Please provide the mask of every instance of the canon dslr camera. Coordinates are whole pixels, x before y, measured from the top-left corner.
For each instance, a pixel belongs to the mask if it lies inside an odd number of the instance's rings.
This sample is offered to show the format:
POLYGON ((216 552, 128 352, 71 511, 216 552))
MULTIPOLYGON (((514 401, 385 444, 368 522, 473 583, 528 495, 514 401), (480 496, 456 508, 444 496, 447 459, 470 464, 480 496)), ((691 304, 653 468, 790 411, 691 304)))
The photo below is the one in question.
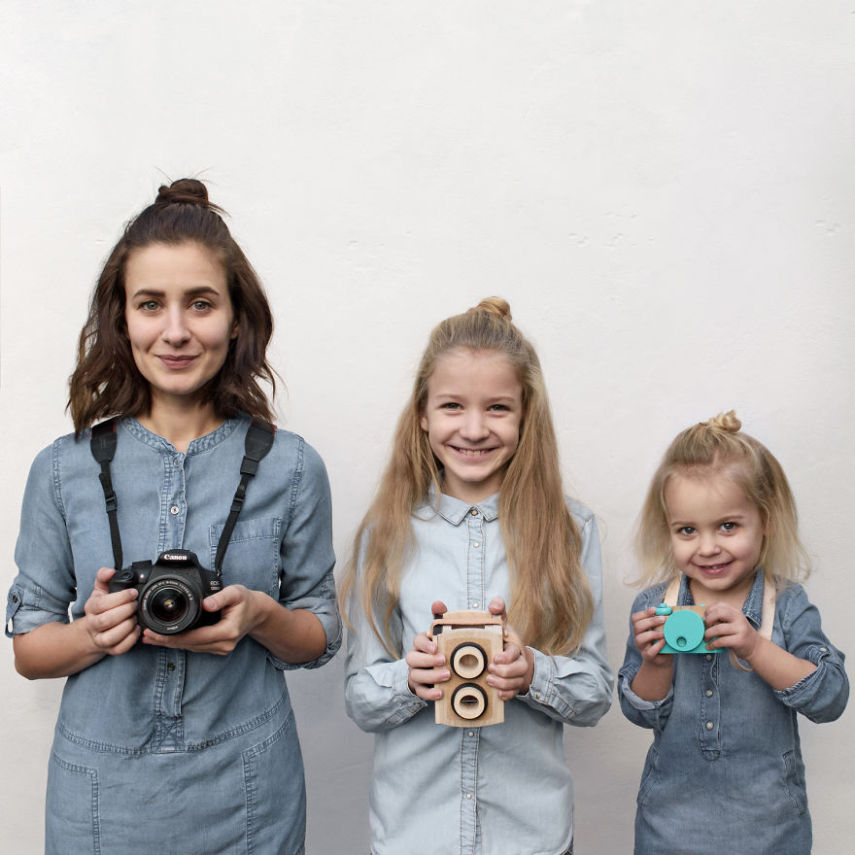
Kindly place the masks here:
POLYGON ((202 607, 202 599, 223 589, 222 580, 218 574, 201 566, 195 553, 189 550, 173 549, 162 553, 154 563, 150 561, 135 562, 129 567, 117 572, 108 584, 108 590, 112 592, 133 588, 138 589, 138 620, 141 626, 163 635, 177 634, 198 626, 214 624, 220 619, 220 612, 206 612, 202 607))

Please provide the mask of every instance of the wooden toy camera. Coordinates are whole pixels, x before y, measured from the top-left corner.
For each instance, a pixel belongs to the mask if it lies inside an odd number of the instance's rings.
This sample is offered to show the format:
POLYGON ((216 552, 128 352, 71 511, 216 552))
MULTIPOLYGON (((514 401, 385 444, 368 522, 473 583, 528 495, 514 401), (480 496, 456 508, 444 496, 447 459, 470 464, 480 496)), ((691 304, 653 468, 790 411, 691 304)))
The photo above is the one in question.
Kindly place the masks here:
POLYGON ((690 606, 670 606, 662 602, 656 609, 655 615, 667 615, 663 628, 665 643, 660 653, 664 654, 685 653, 715 653, 720 652, 722 648, 708 649, 704 639, 705 627, 703 616, 706 606, 702 605, 690 606))
POLYGON ((435 723, 457 727, 490 725, 504 722, 504 702, 498 698, 497 691, 486 683, 487 667, 492 658, 503 649, 503 623, 501 618, 486 612, 470 611, 446 612, 431 624, 430 634, 437 644, 438 652, 444 654, 451 674, 449 681, 441 684, 444 693, 443 698, 435 702, 435 723))

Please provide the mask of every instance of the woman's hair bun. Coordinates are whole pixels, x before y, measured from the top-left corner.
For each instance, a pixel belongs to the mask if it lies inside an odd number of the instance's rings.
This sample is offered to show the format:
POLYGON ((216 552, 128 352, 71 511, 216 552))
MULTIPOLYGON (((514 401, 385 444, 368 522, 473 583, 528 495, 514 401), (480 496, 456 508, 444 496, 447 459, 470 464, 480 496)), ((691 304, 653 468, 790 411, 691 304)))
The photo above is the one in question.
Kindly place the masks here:
POLYGON ((478 305, 468 311, 481 311, 511 321, 512 319, 509 303, 502 298, 494 296, 481 300, 478 305))
POLYGON ((191 178, 184 178, 172 182, 169 186, 161 184, 155 203, 158 207, 173 204, 187 204, 196 205, 209 210, 220 211, 218 207, 210 203, 206 186, 199 180, 191 178))
POLYGON ((704 423, 707 427, 731 433, 737 433, 741 428, 742 424, 736 415, 734 409, 724 413, 720 413, 704 423))

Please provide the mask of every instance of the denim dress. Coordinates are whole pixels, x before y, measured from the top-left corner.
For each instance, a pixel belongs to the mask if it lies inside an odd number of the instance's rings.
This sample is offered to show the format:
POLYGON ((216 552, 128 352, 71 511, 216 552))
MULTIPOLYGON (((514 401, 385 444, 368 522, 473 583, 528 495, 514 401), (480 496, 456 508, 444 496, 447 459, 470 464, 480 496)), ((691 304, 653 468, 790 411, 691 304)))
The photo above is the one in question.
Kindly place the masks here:
MULTIPOLYGON (((304 851, 305 795, 302 759, 283 671, 292 667, 246 636, 227 657, 138 644, 122 656, 108 656, 66 679, 49 766, 46 809, 46 852, 51 853, 215 855, 295 855, 304 851)), ((291 609, 310 609, 321 621, 328 643, 323 655, 303 667, 318 667, 330 658, 341 641, 334 589, 330 498, 326 473, 318 455, 296 435, 278 429, 273 447, 252 479, 223 564, 223 585, 238 583, 269 594, 291 609)), ((117 424, 118 443, 112 469, 125 562, 155 559, 164 550, 182 548, 194 551, 203 567, 213 568, 216 547, 238 482, 249 418, 239 416, 191 443, 185 454, 129 417, 117 424)), ((39 454, 29 472, 16 555, 19 572, 8 595, 6 634, 21 634, 48 623, 81 618, 98 569, 114 563, 104 498, 86 434, 80 441, 65 435, 39 454)))
MULTIPOLYGON (((654 739, 645 763, 637 798, 635 855, 711 855, 726 852, 753 852, 780 855, 810 855, 812 837, 797 723, 797 712, 816 722, 832 721, 841 715, 848 699, 848 682, 843 665, 844 657, 823 634, 819 614, 799 584, 778 588, 772 641, 783 649, 816 665, 816 670, 788 689, 777 691, 755 674, 732 666, 728 653, 675 655, 672 689, 661 701, 644 701, 629 688, 642 662, 635 644, 631 624, 624 663, 619 673, 619 699, 624 714, 633 723, 654 730, 654 739)), ((742 610, 755 629, 761 622, 764 575, 758 571, 742 610)), ((633 613, 661 603, 666 585, 657 585, 639 594, 632 606, 633 613)), ((694 604, 685 576, 681 582, 678 605, 694 604)))
MULTIPOLYGON (((434 705, 410 693, 406 659, 389 655, 360 614, 352 614, 354 631, 348 634, 346 672, 346 704, 348 713, 361 729, 375 733, 374 766, 370 797, 372 855, 561 855, 571 850, 573 831, 573 780, 564 755, 563 725, 594 726, 609 709, 614 681, 607 660, 602 598, 600 547, 595 517, 575 501, 567 503, 582 537, 581 566, 591 586, 595 613, 574 656, 550 656, 533 649, 534 671, 529 691, 504 704, 504 723, 482 727, 451 727, 434 723, 434 705)), ((510 605, 510 579, 498 512, 498 493, 473 506, 445 494, 415 511, 412 520, 415 543, 402 572, 399 604, 392 617, 393 640, 403 652, 411 649, 415 635, 430 628, 432 601, 440 599, 452 610, 485 610, 492 596, 502 596, 510 605)), ((383 625, 383 608, 378 606, 377 623, 383 625)))

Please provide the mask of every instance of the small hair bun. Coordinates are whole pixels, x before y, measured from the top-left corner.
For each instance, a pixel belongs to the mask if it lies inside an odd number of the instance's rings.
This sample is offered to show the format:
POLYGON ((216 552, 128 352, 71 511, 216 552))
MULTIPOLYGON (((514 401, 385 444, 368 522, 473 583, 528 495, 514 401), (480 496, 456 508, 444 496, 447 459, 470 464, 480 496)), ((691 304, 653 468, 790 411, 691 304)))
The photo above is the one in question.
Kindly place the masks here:
POLYGON ((734 409, 724 413, 720 413, 716 416, 702 423, 708 427, 731 433, 737 433, 743 425, 736 415, 734 409))
POLYGON ((510 321, 512 320, 511 312, 509 303, 502 298, 494 296, 481 300, 478 305, 468 311, 482 311, 510 321))
POLYGON ((200 180, 189 178, 184 178, 172 182, 169 186, 165 185, 160 186, 157 197, 154 204, 158 206, 164 206, 177 203, 196 205, 206 209, 217 210, 216 206, 210 204, 206 187, 200 180))

